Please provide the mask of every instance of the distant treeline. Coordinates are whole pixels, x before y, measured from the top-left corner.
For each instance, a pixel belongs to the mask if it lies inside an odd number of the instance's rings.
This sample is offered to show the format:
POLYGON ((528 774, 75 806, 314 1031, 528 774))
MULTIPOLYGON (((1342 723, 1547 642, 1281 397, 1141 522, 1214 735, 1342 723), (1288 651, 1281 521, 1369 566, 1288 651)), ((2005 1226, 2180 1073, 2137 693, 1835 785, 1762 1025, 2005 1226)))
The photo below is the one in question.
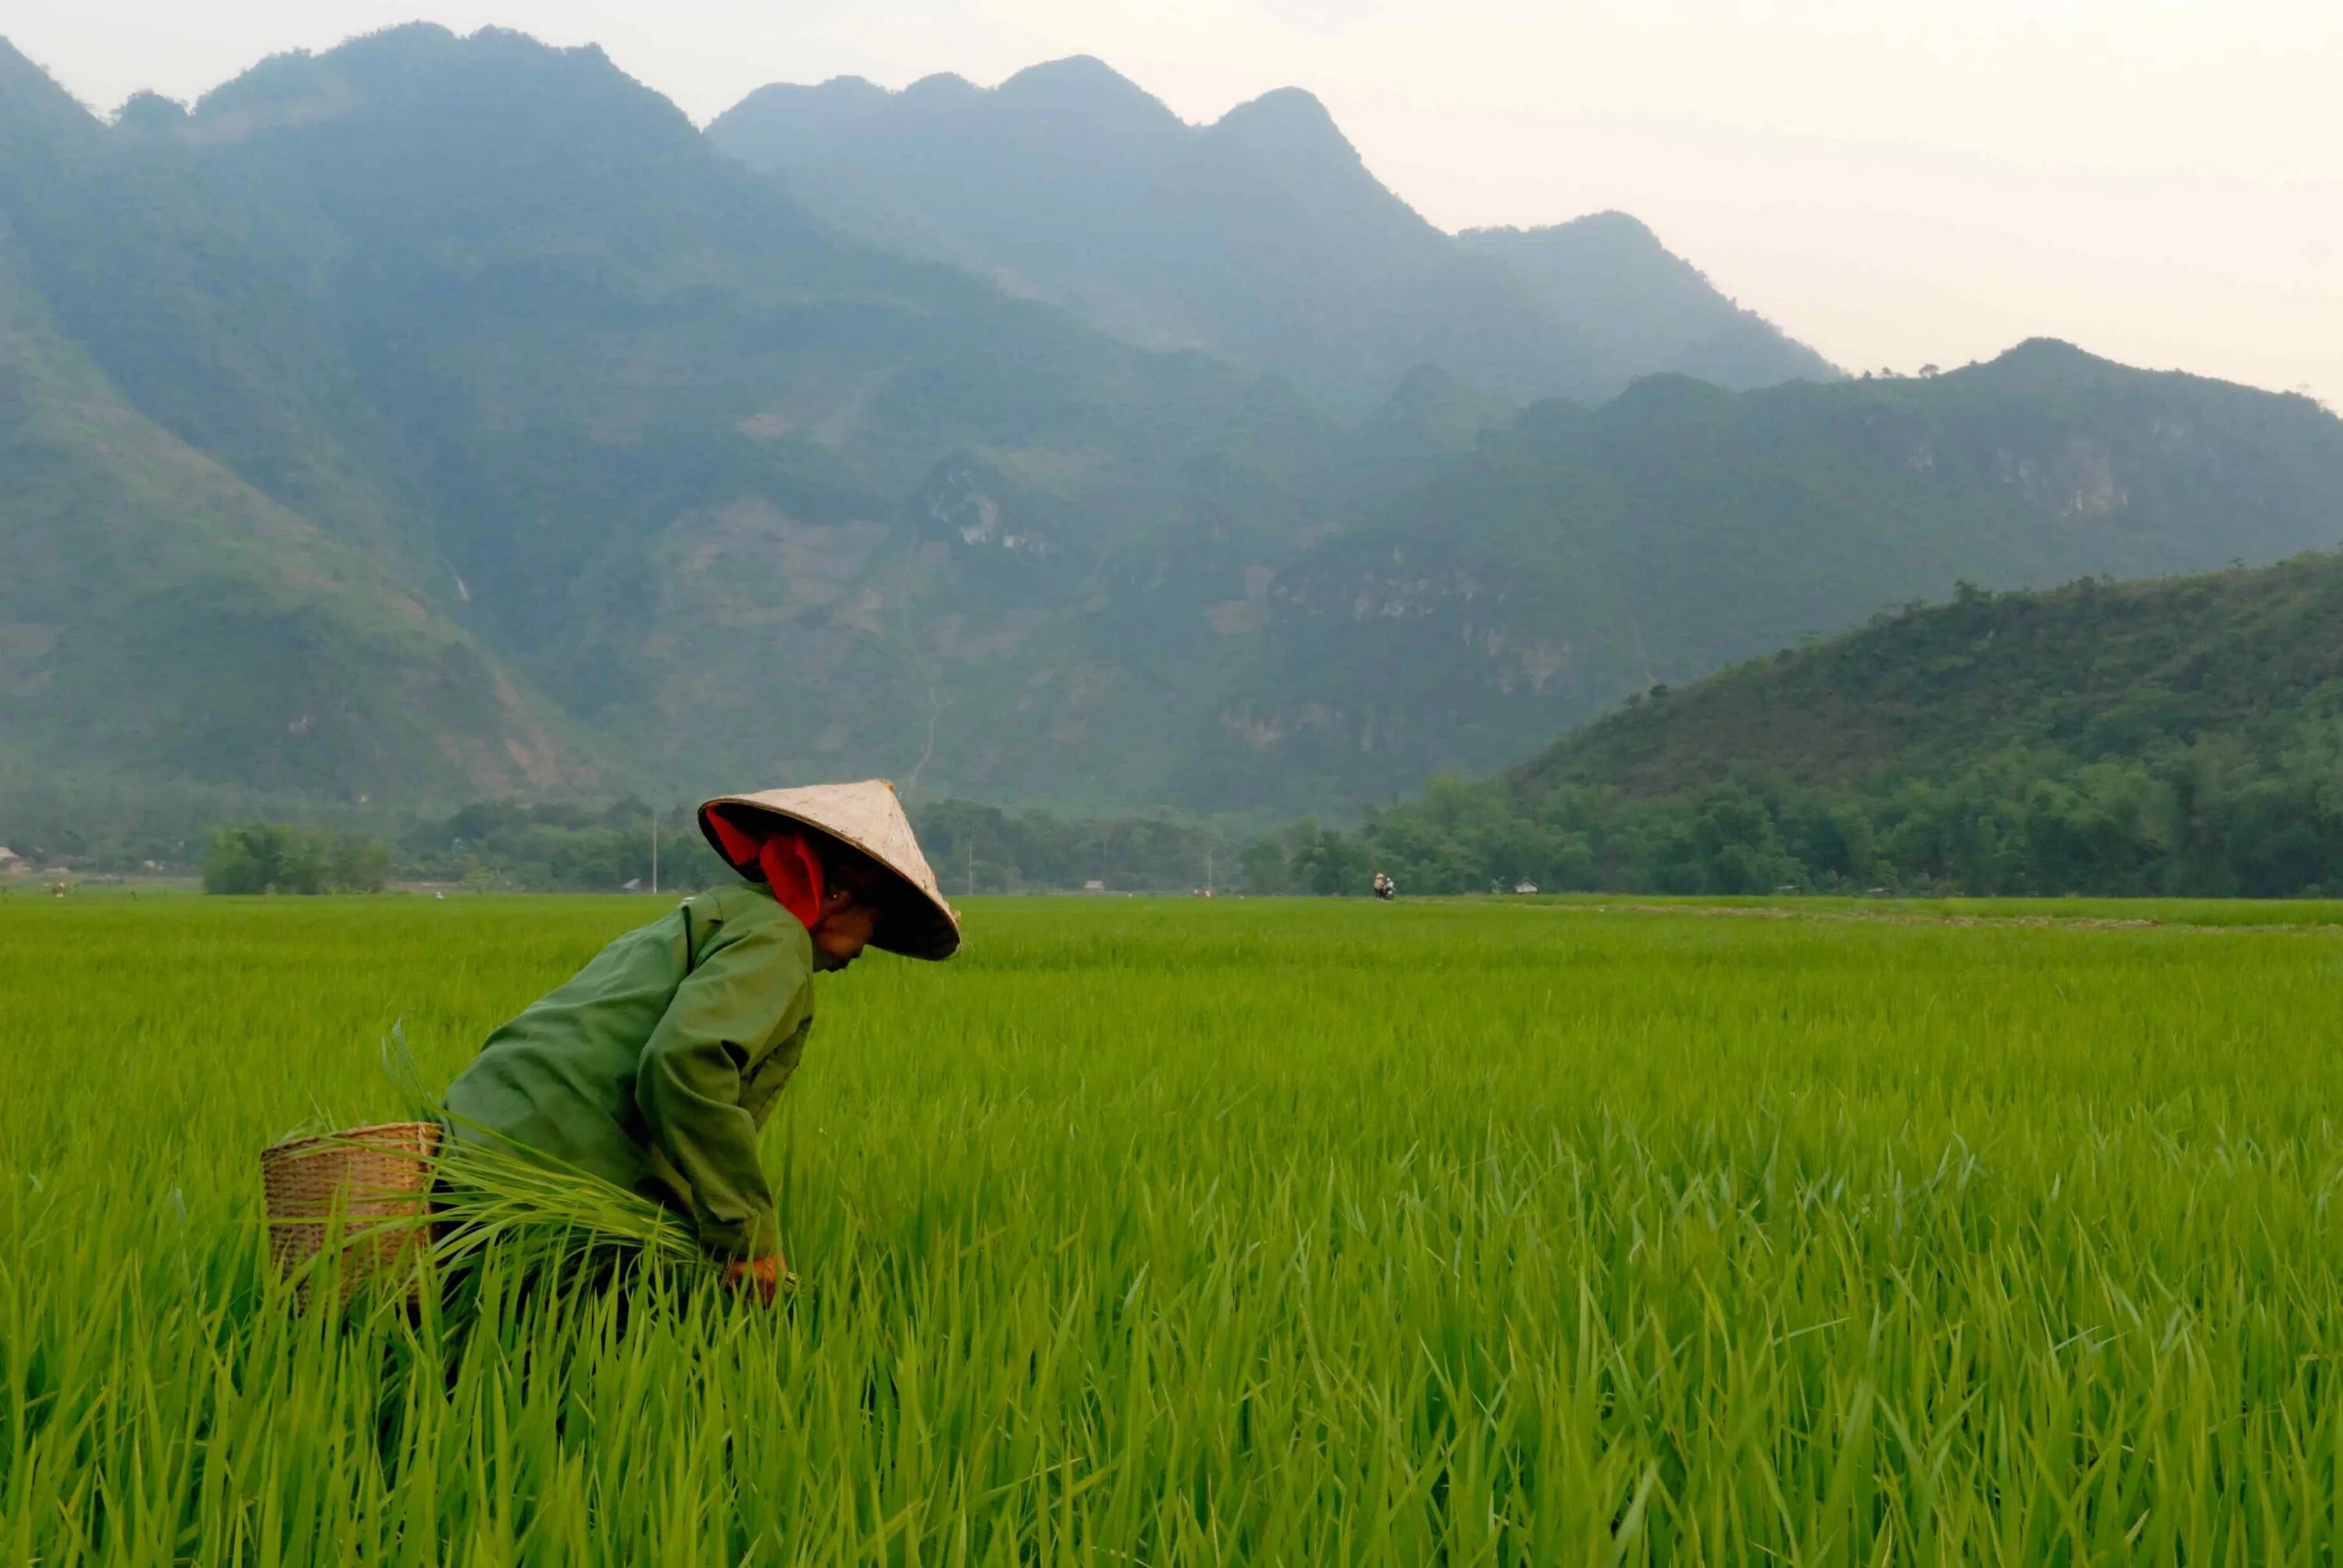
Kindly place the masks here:
POLYGON ((2078 761, 2054 749, 2008 751, 1948 778, 1836 787, 1740 780, 1653 799, 1581 784, 1528 789, 1511 780, 1437 782, 1418 799, 1372 813, 1357 832, 1329 831, 1305 822, 1258 841, 1246 854, 1250 886, 1260 891, 1355 892, 1381 869, 1409 892, 1457 893, 1533 880, 1543 890, 1738 894, 1794 890, 2027 895, 2329 897, 2343 889, 2343 729, 2262 761, 2223 743, 2207 742, 2153 762, 2078 761))
POLYGON ((1043 810, 1011 811, 964 800, 944 800, 913 809, 911 814, 922 845, 947 894, 1079 890, 1096 880, 1107 891, 1192 891, 1211 885, 1223 890, 1241 886, 1244 834, 1219 824, 1168 815, 1068 816, 1043 810))
MULTIPOLYGON (((150 829, 77 823, 68 831, 23 839, 35 857, 60 859, 84 871, 186 870, 190 841, 204 846, 200 866, 206 890, 232 893, 377 890, 392 880, 447 884, 484 891, 685 891, 717 884, 733 876, 701 838, 691 807, 654 808, 632 799, 605 808, 558 803, 484 802, 402 826, 306 825, 255 819, 192 829, 178 822, 150 829), (658 816, 656 877, 653 865, 653 815, 658 816)), ((913 810, 921 843, 948 894, 1079 890, 1094 881, 1110 891, 1187 891, 1213 884, 1226 890, 1242 885, 1245 839, 1231 829, 1166 816, 1087 818, 945 799, 913 810)))
POLYGON ((396 872, 402 879, 459 883, 483 891, 596 891, 648 890, 653 884, 653 817, 657 817, 657 885, 662 890, 695 890, 732 876, 701 838, 689 807, 656 808, 630 798, 603 809, 558 803, 483 802, 414 825, 396 838, 396 872))
POLYGON ((1794 889, 2057 895, 2301 896, 2343 891, 2343 556, 2314 556, 2268 568, 2128 585, 2084 579, 2054 591, 1994 594, 1963 585, 1948 605, 1910 608, 1838 638, 1756 659, 1682 690, 1655 688, 1497 779, 1437 784, 1409 802, 1369 814, 1355 834, 1292 829, 1262 859, 1263 879, 1322 890, 1387 869, 1410 891, 1461 891, 1527 878, 1544 888, 1741 894, 1794 889))
MULTIPOLYGON (((911 812, 921 844, 948 894, 1079 890, 1094 879, 1110 890, 1188 890, 1215 875, 1224 885, 1234 880, 1242 838, 1195 821, 1159 816, 1080 818, 1037 810, 1012 812, 968 801, 944 800, 914 807, 911 812)), ((396 839, 396 873, 403 879, 447 881, 506 890, 613 890, 650 885, 650 807, 632 799, 601 810, 562 805, 480 804, 411 829, 396 839)), ((659 811, 659 884, 662 889, 696 889, 730 879, 732 874, 707 846, 689 807, 659 811)))
MULTIPOLYGON (((2307 729, 2272 755, 2211 739, 2149 761, 2079 760, 2056 748, 2013 749, 1949 777, 1829 785, 1746 778, 1653 798, 1574 781, 1442 779, 1412 801, 1372 811, 1356 829, 1302 821, 1252 837, 1223 825, 1159 816, 1087 818, 945 800, 914 812, 921 841, 948 895, 1080 890, 1094 880, 1110 891, 1183 892, 1206 886, 1260 894, 1364 895, 1377 869, 1392 874, 1406 893, 1480 892, 1529 879, 1542 890, 1737 894, 1794 890, 2009 895, 2333 896, 2343 891, 2343 724, 2307 729)), ((253 822, 214 828, 205 839, 204 883, 214 891, 322 891, 424 880, 489 891, 617 891, 651 887, 651 807, 631 800, 610 807, 481 803, 392 832, 253 822)), ((689 807, 659 810, 659 888, 680 892, 715 884, 731 876, 701 840, 689 807)), ((139 869, 87 855, 71 861, 81 870, 139 869)), ((71 851, 28 839, 41 859, 71 851)))
POLYGON ((377 892, 387 885, 390 849, 379 839, 304 826, 255 822, 220 826, 211 830, 203 868, 204 891, 219 894, 318 894, 337 892, 377 892))

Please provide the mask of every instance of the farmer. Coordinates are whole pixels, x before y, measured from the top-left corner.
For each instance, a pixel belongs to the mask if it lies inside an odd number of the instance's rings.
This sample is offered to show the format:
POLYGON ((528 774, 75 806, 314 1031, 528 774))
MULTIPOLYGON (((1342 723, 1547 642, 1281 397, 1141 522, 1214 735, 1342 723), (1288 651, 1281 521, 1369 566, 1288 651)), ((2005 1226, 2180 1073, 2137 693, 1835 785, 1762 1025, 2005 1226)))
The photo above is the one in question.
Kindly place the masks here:
POLYGON ((491 1141, 594 1174, 664 1204, 688 1221, 732 1283, 770 1302, 787 1271, 773 1201, 757 1153, 757 1134, 799 1059, 813 1020, 813 974, 847 967, 868 945, 930 960, 949 958, 960 943, 957 917, 943 899, 890 782, 874 780, 719 797, 700 806, 698 820, 712 847, 747 882, 704 893, 610 944, 571 980, 497 1030, 447 1093, 452 1137, 491 1141))

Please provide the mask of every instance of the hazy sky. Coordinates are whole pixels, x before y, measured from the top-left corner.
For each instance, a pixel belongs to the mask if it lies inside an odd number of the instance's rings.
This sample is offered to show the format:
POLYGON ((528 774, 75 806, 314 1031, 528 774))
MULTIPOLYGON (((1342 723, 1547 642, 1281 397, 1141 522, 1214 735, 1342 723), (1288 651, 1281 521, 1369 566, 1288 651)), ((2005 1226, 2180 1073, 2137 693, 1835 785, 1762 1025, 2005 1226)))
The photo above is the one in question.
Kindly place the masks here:
POLYGON ((709 0, 10 0, 0 29, 86 102, 107 111, 141 86, 191 98, 272 51, 314 47, 420 15, 464 31, 493 22, 563 44, 591 42, 702 122, 759 84, 856 73, 893 87, 945 69, 989 85, 1025 65, 1073 53, 1094 54, 1200 122, 1274 85, 1301 85, 1322 98, 1379 176, 1438 225, 1543 224, 1611 206, 1634 212, 1732 295, 1851 368, 1965 363, 2032 335, 2056 335, 2124 361, 2311 391, 2343 408, 2343 0, 818 0, 758 5, 709 0))

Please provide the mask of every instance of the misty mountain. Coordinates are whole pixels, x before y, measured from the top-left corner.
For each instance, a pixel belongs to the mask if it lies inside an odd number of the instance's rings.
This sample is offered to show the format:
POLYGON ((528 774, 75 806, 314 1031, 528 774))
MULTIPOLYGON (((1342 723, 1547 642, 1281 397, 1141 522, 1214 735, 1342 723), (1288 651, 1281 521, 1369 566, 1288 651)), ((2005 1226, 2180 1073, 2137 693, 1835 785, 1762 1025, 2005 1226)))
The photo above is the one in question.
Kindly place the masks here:
POLYGON ((1797 378, 1827 383, 1842 374, 1824 357, 1720 294, 1696 267, 1666 250, 1648 227, 1625 213, 1607 212, 1536 229, 1491 228, 1466 230, 1456 237, 1464 249, 1502 260, 1527 283, 1548 308, 1579 332, 1608 363, 1632 375, 1673 371, 1730 388, 1755 388, 1797 378))
POLYGON ((1101 329, 1142 346, 1193 348, 1286 377, 1332 409, 1356 416, 1381 401, 1412 367, 1434 363, 1471 386, 1505 399, 1608 397, 1638 374, 1677 369, 1737 387, 1837 375, 1822 358, 1733 307, 1633 220, 1594 219, 1523 236, 1490 230, 1455 239, 1433 226, 1374 178, 1317 99, 1285 87, 1238 106, 1210 126, 1195 126, 1096 59, 1077 56, 1029 68, 990 90, 942 75, 890 93, 858 78, 762 87, 709 124, 709 138, 753 166, 774 172, 813 213, 888 248, 941 260, 989 276, 1006 290, 1065 305, 1101 329))
MULTIPOLYGON (((210 229, 168 185, 117 160, 104 129, 5 45, 0 45, 0 777, 38 775, 48 787, 104 778, 206 782, 289 794, 350 797, 392 779, 426 792, 592 791, 600 781, 557 709, 528 691, 473 638, 423 603, 376 554, 334 537, 133 406, 45 300, 28 259, 28 231, 61 203, 84 222, 67 226, 49 260, 89 290, 122 277, 123 249, 142 250, 140 283, 175 267, 184 275, 221 258, 172 247, 210 229), (94 217, 126 194, 151 215, 155 229, 94 217)), ((299 398, 269 404, 280 425, 260 437, 226 418, 205 430, 226 446, 284 454, 283 489, 298 493, 314 481, 304 461, 334 462, 333 441, 302 424, 299 398)), ((156 305, 141 286, 114 296, 109 327, 158 362, 172 357, 165 337, 140 335, 156 305)), ((232 381, 269 351, 265 337, 218 334, 216 374, 232 381)), ((231 288, 264 286, 230 251, 231 288)), ((155 364, 158 380, 187 367, 155 364)))
POLYGON ((1607 403, 1510 406, 1453 365, 1400 367, 1363 410, 1332 412, 1286 377, 1200 351, 1148 349, 964 268, 885 250, 733 158, 597 51, 417 26, 266 62, 187 108, 145 97, 102 123, 11 53, 0 58, 0 764, 16 777, 230 782, 323 799, 440 803, 483 794, 689 790, 882 773, 915 790, 1039 805, 1336 809, 1407 790, 1435 769, 1511 762, 1611 700, 1970 579, 1996 587, 2258 560, 2343 539, 2343 427, 2305 400, 2126 370, 2048 344, 1936 381, 1798 384, 1739 394, 1674 376, 1644 378, 1607 403))
POLYGON ((1385 779, 1499 768, 1634 692, 1683 681, 1915 598, 1946 597, 1963 580, 2000 588, 2055 583, 2089 573, 2144 577, 2276 558, 2343 541, 2343 425, 2308 398, 2122 367, 2039 340, 1983 365, 1930 379, 1861 380, 1733 393, 1682 377, 1650 377, 1600 408, 1542 405, 1424 484, 1304 553, 1269 586, 1254 664, 1232 681, 1218 732, 1198 739, 1194 789, 1241 792, 1241 779, 1308 778, 1312 792, 1353 797, 1385 779))
MULTIPOLYGON (((658 779, 789 779, 858 769, 1036 799, 1151 795, 1190 714, 1207 709, 1214 656, 1268 574, 1375 487, 1471 438, 1470 395, 1429 377, 1373 427, 1373 450, 1287 386, 1197 355, 1139 350, 950 268, 901 260, 823 228, 593 49, 557 50, 493 30, 466 40, 421 25, 266 62, 186 110, 143 98, 107 127, 12 55, 12 134, 0 154, 0 185, 27 290, 129 409, 310 532, 357 554, 417 608, 467 635, 658 779)), ((447 786, 445 769, 388 758, 373 777, 319 760, 293 776, 354 794, 447 786)), ((59 588, 60 649, 100 648, 121 635, 113 600, 76 580, 59 588)), ((10 519, 36 537, 114 525, 67 508, 10 519)), ((75 762, 192 767, 192 759, 97 749, 75 762)), ((256 650, 238 674, 256 694, 283 685, 282 668, 256 650)), ((47 755, 28 738, 75 733, 63 715, 10 735, 13 755, 47 755)), ((101 441, 83 466, 128 467, 101 441)), ((178 526, 161 504, 139 527, 178 526)))

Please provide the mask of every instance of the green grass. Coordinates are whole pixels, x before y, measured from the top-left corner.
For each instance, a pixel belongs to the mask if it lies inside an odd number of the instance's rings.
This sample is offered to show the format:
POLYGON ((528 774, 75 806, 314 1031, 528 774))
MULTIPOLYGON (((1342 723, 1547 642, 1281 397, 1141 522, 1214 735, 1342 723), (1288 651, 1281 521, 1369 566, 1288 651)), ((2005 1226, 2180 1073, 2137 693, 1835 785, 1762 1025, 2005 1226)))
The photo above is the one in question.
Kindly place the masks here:
POLYGON ((1619 894, 1503 895, 1503 901, 1578 908, 1776 910, 1811 916, 1857 916, 1877 920, 1930 920, 1943 921, 2111 921, 2180 927, 2343 926, 2343 900, 2156 898, 2028 897, 1882 898, 1792 894, 1767 896, 1619 894))
POLYGON ((940 968, 878 959, 820 982, 821 1022, 766 1141, 802 1292, 779 1313, 657 1281, 575 1312, 493 1320, 458 1350, 398 1319, 293 1318, 263 1289, 254 1154, 295 1124, 397 1113, 375 1045, 395 1018, 440 1081, 485 1030, 658 906, 646 900, 16 900, 0 914, 0 1560, 11 1563, 2328 1563, 2343 1523, 2343 1255, 2331 1199, 2343 1172, 2333 1020, 2343 1000, 2343 936, 2327 932, 1564 915, 1535 902, 977 901, 964 958, 940 968))

